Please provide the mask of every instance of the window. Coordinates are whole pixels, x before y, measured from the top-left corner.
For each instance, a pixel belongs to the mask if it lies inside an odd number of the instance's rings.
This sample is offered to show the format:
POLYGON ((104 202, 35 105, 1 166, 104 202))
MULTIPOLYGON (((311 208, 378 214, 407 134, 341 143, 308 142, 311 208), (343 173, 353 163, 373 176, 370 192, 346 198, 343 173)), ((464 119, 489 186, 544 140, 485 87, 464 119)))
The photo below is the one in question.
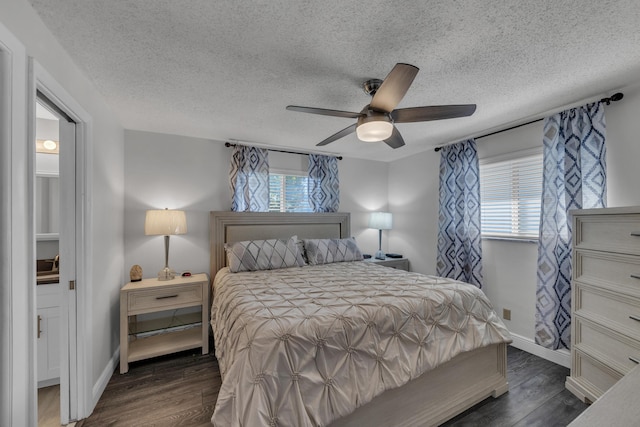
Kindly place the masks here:
POLYGON ((482 237, 495 238, 522 239, 529 240, 538 238, 542 189, 543 159, 541 149, 523 151, 512 154, 507 157, 503 156, 480 161, 481 217, 481 227, 482 237))
POLYGON ((270 173, 269 176, 270 193, 269 198, 269 211, 276 212, 312 212, 308 199, 308 179, 306 175, 297 175, 290 172, 285 173, 270 173))

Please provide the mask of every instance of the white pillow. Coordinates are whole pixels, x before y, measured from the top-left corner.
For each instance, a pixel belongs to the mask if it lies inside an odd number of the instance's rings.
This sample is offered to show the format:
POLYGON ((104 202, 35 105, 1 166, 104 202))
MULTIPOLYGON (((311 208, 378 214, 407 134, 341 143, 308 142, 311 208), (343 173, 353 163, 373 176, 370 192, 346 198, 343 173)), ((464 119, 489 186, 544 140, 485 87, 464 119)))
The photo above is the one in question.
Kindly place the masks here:
POLYGON ((298 242, 297 236, 294 236, 287 240, 283 239, 253 240, 225 244, 225 250, 227 254, 228 262, 228 266, 231 272, 267 270, 291 267, 304 266, 305 264, 298 242))

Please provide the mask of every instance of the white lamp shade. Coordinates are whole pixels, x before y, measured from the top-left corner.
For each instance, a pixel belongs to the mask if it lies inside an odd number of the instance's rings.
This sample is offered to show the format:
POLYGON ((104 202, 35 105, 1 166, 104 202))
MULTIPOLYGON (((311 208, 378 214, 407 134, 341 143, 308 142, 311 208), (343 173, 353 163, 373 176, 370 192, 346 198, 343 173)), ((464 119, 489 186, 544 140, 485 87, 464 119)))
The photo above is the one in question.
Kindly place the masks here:
POLYGON ((382 230, 387 230, 392 229, 392 214, 388 212, 372 212, 370 216, 369 224, 369 228, 372 228, 382 230))
POLYGON ((393 134, 393 124, 388 121, 379 120, 375 121, 369 121, 358 125, 356 129, 357 136, 361 141, 370 142, 382 141, 387 139, 393 134))
POLYGON ((178 235, 187 233, 187 225, 185 212, 180 210, 172 210, 167 209, 163 210, 146 210, 145 227, 145 235, 178 235))

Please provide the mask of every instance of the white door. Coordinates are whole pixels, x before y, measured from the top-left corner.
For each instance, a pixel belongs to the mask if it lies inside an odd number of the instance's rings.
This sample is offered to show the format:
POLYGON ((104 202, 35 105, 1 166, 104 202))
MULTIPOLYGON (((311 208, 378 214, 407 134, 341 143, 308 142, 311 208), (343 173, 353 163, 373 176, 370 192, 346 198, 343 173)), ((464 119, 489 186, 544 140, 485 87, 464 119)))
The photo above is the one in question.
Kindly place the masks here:
POLYGON ((60 268, 61 302, 60 309, 61 337, 60 344, 61 350, 60 377, 61 419, 63 424, 69 423, 70 418, 76 419, 78 413, 77 378, 77 342, 76 325, 77 313, 75 283, 76 279, 76 149, 76 124, 62 116, 59 122, 60 154, 60 235, 59 239, 60 251, 60 268))

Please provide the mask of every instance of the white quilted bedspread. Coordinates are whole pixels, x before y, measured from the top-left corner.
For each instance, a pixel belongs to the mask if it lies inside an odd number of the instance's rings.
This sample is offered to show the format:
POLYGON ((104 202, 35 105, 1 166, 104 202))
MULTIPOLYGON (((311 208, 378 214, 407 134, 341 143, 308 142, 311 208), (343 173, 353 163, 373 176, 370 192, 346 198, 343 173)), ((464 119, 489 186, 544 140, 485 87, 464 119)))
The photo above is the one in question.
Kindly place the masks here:
POLYGON ((511 341, 509 332, 495 313, 483 292, 473 286, 453 280, 401 271, 364 262, 346 262, 324 265, 255 272, 231 273, 225 268, 216 275, 211 316, 217 356, 223 380, 212 419, 214 426, 323 426, 350 413, 386 390, 400 386, 463 352, 492 344, 511 341))

